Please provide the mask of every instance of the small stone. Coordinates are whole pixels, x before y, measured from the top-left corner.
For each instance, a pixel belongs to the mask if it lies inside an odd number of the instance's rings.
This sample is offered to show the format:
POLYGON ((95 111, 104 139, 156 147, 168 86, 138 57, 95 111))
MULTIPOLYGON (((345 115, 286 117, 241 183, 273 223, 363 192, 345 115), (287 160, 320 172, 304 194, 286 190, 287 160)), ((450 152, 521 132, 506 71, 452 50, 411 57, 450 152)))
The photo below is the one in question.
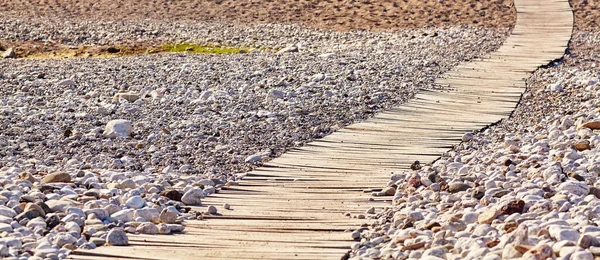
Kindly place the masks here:
POLYGON ((103 246, 106 242, 106 240, 98 237, 91 237, 89 241, 91 242, 97 246, 103 246))
POLYGON ((587 184, 582 182, 574 181, 568 181, 563 183, 558 186, 558 190, 563 192, 567 194, 573 194, 579 196, 584 196, 589 194, 590 190, 587 184))
POLYGON ((16 56, 13 48, 8 48, 7 50, 3 52, 2 57, 5 58, 15 58, 16 56))
POLYGON ((594 256, 591 252, 583 251, 578 251, 572 254, 570 259, 575 260, 594 260, 594 256))
POLYGON ((159 217, 161 223, 170 224, 176 223, 178 215, 175 213, 167 209, 163 209, 159 217))
POLYGON ((59 233, 54 237, 54 244, 58 246, 58 247, 62 247, 67 244, 72 244, 76 243, 77 239, 77 238, 73 236, 69 233, 63 232, 59 233))
POLYGON ((208 205, 207 212, 207 213, 213 215, 217 213, 217 208, 214 206, 210 205, 209 207, 208 205))
POLYGON ((374 208, 376 207, 372 207, 368 209, 364 212, 367 214, 374 214, 376 209, 374 208))
POLYGON ((138 209, 143 208, 145 204, 145 200, 139 196, 133 196, 126 201, 125 206, 129 207, 127 208, 138 209))
POLYGON ((133 221, 134 215, 134 210, 132 209, 123 209, 125 210, 121 210, 114 213, 110 216, 112 221, 117 221, 128 222, 133 221))
POLYGON ((458 192, 465 191, 470 188, 472 187, 464 183, 454 182, 455 183, 451 183, 450 182, 448 191, 452 193, 456 193, 458 192))
POLYGON ((13 231, 13 228, 11 224, 5 223, 0 223, 0 232, 9 232, 9 233, 13 231))
POLYGON ((418 188, 422 183, 419 175, 415 173, 415 174, 412 175, 408 181, 409 186, 416 188, 418 188))
POLYGON ((229 210, 230 209, 230 205, 228 203, 224 203, 223 206, 224 209, 229 210))
POLYGON ((166 224, 171 231, 172 232, 183 232, 185 228, 185 226, 178 224, 166 224))
POLYGON ((115 119, 117 120, 113 120, 109 121, 105 127, 104 133, 103 133, 105 137, 110 138, 123 137, 127 137, 131 136, 132 130, 132 122, 128 120, 120 119, 115 119))
POLYGON ((387 196, 391 196, 395 195, 396 189, 393 187, 388 187, 384 188, 382 192, 387 196))
POLYGON ((159 213, 158 209, 154 208, 141 208, 134 211, 134 218, 140 217, 148 221, 154 222, 157 223, 159 222, 159 213))
POLYGON ((65 172, 55 172, 45 176, 41 181, 43 183, 69 183, 71 182, 71 178, 69 174, 65 172))
POLYGON ((298 52, 298 47, 295 45, 291 45, 286 47, 282 49, 281 49, 276 53, 278 54, 287 53, 298 52))
POLYGON ((73 87, 77 85, 72 79, 65 79, 59 82, 58 83, 59 86, 73 87))
POLYGON ((170 234, 171 232, 171 230, 168 225, 164 224, 159 224, 157 225, 159 234, 170 234))
POLYGON ((113 100, 117 101, 121 98, 122 98, 130 102, 134 102, 139 99, 140 99, 140 97, 139 95, 134 93, 127 92, 125 93, 116 93, 113 98, 113 100))
POLYGON ((128 238, 126 234, 123 229, 119 228, 115 228, 111 230, 110 230, 107 235, 105 240, 107 245, 118 246, 126 246, 130 243, 128 243, 128 238))
POLYGON ((498 209, 494 208, 490 208, 483 213, 478 216, 478 222, 481 224, 491 224, 494 219, 499 216, 501 212, 498 209))
POLYGON ((530 249, 530 250, 523 254, 524 259, 548 259, 552 257, 553 252, 551 247, 545 244, 541 244, 530 249))
POLYGON ((256 155, 251 155, 247 157, 246 156, 245 162, 248 163, 253 163, 258 162, 262 160, 262 155, 258 154, 254 154, 256 155))
POLYGON ((36 180, 30 173, 26 172, 21 172, 19 175, 19 179, 23 180, 27 180, 31 182, 32 183, 34 183, 36 180))
POLYGON ((474 137, 472 133, 465 133, 462 137, 462 139, 460 139, 464 142, 467 142, 473 139, 473 137, 474 137))
POLYGON ((412 250, 416 250, 424 247, 426 243, 427 242, 417 242, 419 243, 415 243, 407 245, 402 248, 402 251, 412 250))
POLYGON ((581 151, 590 150, 591 148, 589 141, 585 140, 585 141, 578 142, 573 145, 578 151, 581 151))
POLYGON ((591 121, 582 124, 576 129, 580 130, 582 128, 588 128, 593 130, 597 130, 600 129, 600 121, 591 121))
POLYGON ((595 197, 600 199, 600 188, 596 187, 592 187, 594 186, 590 187, 590 192, 588 193, 595 196, 595 197))
POLYGON ((39 217, 40 216, 45 217, 45 211, 39 205, 32 203, 27 203, 24 209, 22 210, 25 212, 30 211, 32 210, 37 212, 39 217))
POLYGON ((165 190, 160 193, 160 195, 168 198, 175 201, 181 201, 183 194, 176 190, 165 190))
POLYGON ((524 205, 525 207, 525 202, 522 200, 516 200, 510 202, 506 205, 501 208, 501 215, 511 215, 515 213, 523 213, 524 205))
POLYGON ((182 202, 187 205, 197 205, 201 204, 201 199, 203 198, 204 194, 203 190, 197 187, 194 187, 188 191, 182 196, 181 201, 182 202))
POLYGON ((585 234, 581 236, 580 237, 577 243, 580 247, 586 249, 592 247, 600 247, 600 242, 596 237, 589 235, 585 234))
POLYGON ((579 232, 573 229, 564 226, 556 225, 550 225, 548 228, 549 233, 552 238, 556 239, 556 241, 562 241, 566 240, 576 242, 579 240, 580 236, 579 232))
POLYGON ((159 231, 158 227, 153 223, 149 222, 142 222, 136 229, 136 231, 142 234, 146 234, 153 235, 158 233, 159 231))

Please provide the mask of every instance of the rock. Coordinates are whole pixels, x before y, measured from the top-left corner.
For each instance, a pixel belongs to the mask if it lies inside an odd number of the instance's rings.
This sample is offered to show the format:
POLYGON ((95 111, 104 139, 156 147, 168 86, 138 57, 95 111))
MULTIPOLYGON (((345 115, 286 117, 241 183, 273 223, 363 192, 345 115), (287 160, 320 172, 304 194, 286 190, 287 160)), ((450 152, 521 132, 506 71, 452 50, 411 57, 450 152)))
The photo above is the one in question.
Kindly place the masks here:
POLYGON ((382 190, 384 191, 382 191, 385 196, 394 196, 396 192, 396 189, 393 187, 387 187, 382 190))
POLYGON ((160 193, 160 195, 168 198, 175 201, 181 201, 183 195, 178 191, 176 190, 165 190, 160 193))
POLYGON ((462 137, 462 139, 460 139, 464 142, 467 142, 473 139, 473 137, 474 137, 472 133, 465 133, 462 137))
POLYGON ((123 229, 119 228, 113 228, 113 229, 109 231, 106 237, 105 243, 108 245, 117 246, 126 246, 130 243, 128 243, 128 238, 126 234, 123 229))
POLYGON ((11 224, 5 223, 0 223, 0 232, 7 232, 9 233, 13 231, 13 228, 11 224))
POLYGON ((272 99, 284 99, 286 93, 280 90, 274 89, 270 91, 269 90, 268 97, 272 99))
POLYGON ((45 201, 45 203, 50 209, 53 212, 65 212, 67 209, 68 208, 74 205, 76 205, 76 202, 67 200, 49 200, 45 201))
POLYGON ((585 234, 581 236, 580 235, 579 241, 578 239, 577 245, 585 249, 592 247, 600 247, 600 242, 596 237, 589 235, 585 234))
POLYGON ((163 209, 159 216, 159 218, 161 223, 170 224, 174 224, 177 220, 178 215, 175 213, 167 209, 163 209))
POLYGON ((77 84, 71 79, 65 79, 63 80, 58 82, 59 87, 60 86, 71 87, 75 87, 77 84))
POLYGON ((207 212, 207 213, 213 215, 217 213, 217 208, 215 206, 211 205, 209 207, 208 205, 207 212))
POLYGON ((570 259, 575 260, 594 260, 594 256, 591 252, 583 251, 578 251, 572 254, 570 259))
POLYGON ((34 183, 36 180, 30 173, 26 172, 21 172, 19 175, 19 179, 23 180, 27 180, 31 182, 32 183, 34 183))
POLYGON ((583 128, 588 128, 593 130, 597 130, 600 129, 600 121, 591 121, 581 124, 577 129, 579 130, 583 128))
POLYGON ((282 49, 280 49, 277 53, 277 54, 288 53, 298 52, 299 51, 297 46, 295 45, 290 45, 282 49))
POLYGON ((448 191, 452 193, 456 193, 458 192, 465 191, 470 188, 471 188, 471 186, 464 183, 453 182, 455 183, 451 183, 450 182, 448 191))
POLYGON ((63 232, 59 233, 54 237, 54 244, 58 246, 58 247, 62 247, 67 244, 74 244, 77 242, 77 238, 73 236, 69 233, 63 232))
POLYGON ((188 191, 182 196, 181 201, 182 202, 187 205, 197 205, 201 204, 201 199, 203 198, 204 194, 203 190, 197 187, 194 187, 188 191))
POLYGON ((566 240, 576 242, 579 240, 580 236, 579 232, 573 229, 564 226, 554 225, 549 225, 548 229, 550 236, 558 241, 564 241, 566 240))
POLYGON ((567 194, 573 194, 579 196, 584 196, 589 194, 590 190, 587 184, 582 182, 574 181, 568 181, 563 183, 558 186, 558 190, 567 194))
POLYGON ((408 182, 409 186, 416 188, 417 188, 421 185, 422 185, 421 179, 419 175, 415 173, 409 178, 408 182))
POLYGON ((39 205, 32 203, 27 203, 23 210, 25 212, 30 211, 32 210, 37 212, 39 217, 40 216, 45 217, 46 214, 44 210, 39 205))
POLYGON ((166 224, 171 231, 172 232, 183 232, 185 228, 185 226, 178 224, 166 224))
POLYGON ((590 150, 591 148, 589 141, 585 140, 587 141, 578 142, 573 145, 578 151, 581 151, 590 150))
POLYGON ((226 203, 224 203, 223 206, 224 209, 229 210, 231 208, 230 204, 226 203))
POLYGON ((60 224, 60 219, 57 215, 53 214, 52 215, 48 215, 44 220, 48 229, 52 229, 58 225, 60 224))
POLYGON ((484 212, 478 216, 478 219, 477 219, 480 224, 491 224, 494 219, 500 215, 501 211, 496 208, 494 208, 492 207, 484 212))
POLYGON ((374 214, 376 211, 375 207, 371 207, 364 212, 367 214, 374 214))
POLYGON ((157 225, 159 234, 170 234, 171 232, 170 227, 169 229, 168 225, 164 224, 159 224, 157 225))
POLYGON ((125 92, 127 93, 116 93, 113 98, 113 100, 117 101, 121 98, 122 98, 130 102, 134 102, 139 99, 140 99, 140 96, 137 94, 129 92, 125 92))
POLYGON ((7 50, 3 52, 2 57, 5 58, 15 58, 16 56, 16 55, 13 48, 8 48, 7 50))
POLYGON ((65 172, 55 172, 45 176, 41 181, 43 183, 69 183, 71 182, 71 178, 69 174, 65 172))
POLYGON ((251 155, 247 157, 246 156, 245 162, 247 163, 251 163, 258 162, 262 160, 262 155, 258 154, 254 154, 256 155, 251 155))
POLYGON ((3 216, 10 218, 12 218, 16 216, 17 214, 14 210, 3 205, 0 205, 0 215, 3 216))
POLYGON ((594 195, 595 197, 600 199, 600 188, 592 186, 593 187, 589 187, 589 194, 594 195))
POLYGON ((522 200, 517 200, 509 202, 506 206, 505 204, 501 209, 501 215, 511 215, 515 213, 523 213, 524 205, 525 207, 525 202, 522 200))
POLYGON ((120 119, 115 119, 117 120, 113 120, 109 121, 105 127, 104 133, 103 133, 105 137, 110 138, 123 137, 127 137, 131 136, 132 130, 132 122, 128 120, 120 119))
POLYGON ((116 221, 129 222, 133 221, 134 215, 134 210, 132 209, 126 209, 113 213, 110 217, 112 221, 116 221))
POLYGON ((143 208, 135 210, 134 214, 134 218, 137 217, 141 217, 147 220, 148 221, 155 222, 155 223, 159 222, 159 213, 158 209, 154 208, 143 208))
POLYGON ((105 245, 106 241, 107 240, 97 237, 91 237, 89 241, 96 245, 97 246, 101 246, 105 245))
POLYGON ((158 233, 159 231, 158 227, 153 223, 149 222, 142 222, 136 229, 136 231, 142 234, 148 234, 153 235, 158 233))
POLYGON ((146 202, 142 197, 138 196, 133 196, 126 201, 125 206, 129 207, 127 208, 138 209, 143 208, 146 202))
POLYGON ((534 247, 530 249, 530 250, 523 254, 523 258, 528 259, 534 259, 538 260, 548 259, 552 257, 553 252, 551 247, 545 244, 541 244, 534 247))

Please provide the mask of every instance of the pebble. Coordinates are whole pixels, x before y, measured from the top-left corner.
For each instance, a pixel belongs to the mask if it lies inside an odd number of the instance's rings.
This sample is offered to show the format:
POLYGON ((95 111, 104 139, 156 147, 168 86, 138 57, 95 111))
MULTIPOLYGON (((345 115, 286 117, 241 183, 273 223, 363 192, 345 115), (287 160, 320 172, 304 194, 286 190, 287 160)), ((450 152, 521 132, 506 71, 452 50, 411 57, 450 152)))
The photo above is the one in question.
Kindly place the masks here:
POLYGON ((113 246, 125 246, 129 245, 128 237, 127 236, 123 229, 119 228, 116 228, 112 229, 108 232, 105 240, 105 244, 113 246))
POLYGON ((187 205, 200 205, 202 199, 204 195, 204 191, 201 189, 196 187, 191 189, 185 193, 184 194, 181 199, 181 203, 182 202, 187 205))
POLYGON ((64 172, 53 172, 55 173, 51 173, 45 176, 41 180, 42 183, 67 183, 71 182, 71 177, 68 173, 64 172))
POLYGON ((103 135, 108 138, 124 137, 128 137, 131 135, 133 126, 131 121, 122 119, 115 119, 117 120, 112 120, 107 123, 104 130, 103 135))
POLYGON ((217 214, 217 208, 215 206, 212 205, 208 206, 208 207, 206 211, 207 213, 212 215, 217 214))
POLYGON ((15 58, 16 56, 13 48, 9 48, 3 52, 2 55, 3 58, 15 58))

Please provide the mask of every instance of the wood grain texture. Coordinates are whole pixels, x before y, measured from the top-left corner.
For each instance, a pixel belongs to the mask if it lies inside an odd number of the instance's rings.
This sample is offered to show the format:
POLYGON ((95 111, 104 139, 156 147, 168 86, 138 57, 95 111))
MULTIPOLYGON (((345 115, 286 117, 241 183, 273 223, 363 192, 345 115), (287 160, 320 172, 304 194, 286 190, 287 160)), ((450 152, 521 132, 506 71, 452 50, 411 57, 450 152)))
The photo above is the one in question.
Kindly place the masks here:
POLYGON ((203 206, 230 204, 233 210, 221 210, 222 215, 214 216, 202 221, 188 221, 185 234, 164 236, 130 235, 131 247, 102 247, 92 251, 78 250, 69 258, 84 259, 133 258, 138 259, 199 259, 205 257, 215 259, 339 259, 347 252, 352 241, 348 230, 356 230, 365 220, 346 217, 344 213, 361 214, 370 207, 382 208, 388 206, 391 197, 373 197, 364 190, 381 188, 385 185, 391 172, 405 169, 415 160, 426 162, 433 161, 459 141, 465 132, 480 129, 509 116, 516 106, 525 87, 525 79, 540 66, 563 56, 572 32, 573 15, 567 0, 514 0, 518 13, 516 25, 512 34, 499 50, 485 58, 460 65, 437 80, 441 90, 423 90, 410 101, 363 122, 355 124, 301 148, 293 150, 252 172, 237 186, 226 188, 205 200, 203 206))

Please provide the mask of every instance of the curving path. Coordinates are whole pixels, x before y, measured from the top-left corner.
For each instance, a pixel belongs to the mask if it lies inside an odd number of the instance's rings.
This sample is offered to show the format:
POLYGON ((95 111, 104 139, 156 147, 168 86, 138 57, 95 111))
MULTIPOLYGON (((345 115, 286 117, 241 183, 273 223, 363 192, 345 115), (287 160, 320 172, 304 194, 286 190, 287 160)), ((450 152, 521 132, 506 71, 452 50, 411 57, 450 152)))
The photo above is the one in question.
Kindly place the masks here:
POLYGON ((252 172, 237 186, 227 188, 205 200, 205 206, 229 203, 233 209, 204 221, 188 221, 185 234, 170 236, 130 235, 131 247, 103 247, 90 251, 77 250, 70 258, 77 259, 133 258, 138 259, 199 259, 203 257, 214 259, 339 259, 347 252, 352 241, 347 230, 354 230, 367 221, 344 216, 345 211, 360 215, 368 208, 389 206, 390 197, 373 197, 362 190, 381 187, 388 181, 390 172, 404 169, 415 160, 424 162, 433 161, 459 141, 464 133, 482 128, 509 116, 517 104, 525 87, 525 79, 540 66, 563 56, 570 38, 573 24, 572 11, 567 0, 514 0, 518 15, 515 29, 504 45, 496 52, 481 60, 462 64, 439 80, 440 90, 424 90, 408 103, 360 123, 348 127, 302 148, 287 153, 263 167, 252 172))

